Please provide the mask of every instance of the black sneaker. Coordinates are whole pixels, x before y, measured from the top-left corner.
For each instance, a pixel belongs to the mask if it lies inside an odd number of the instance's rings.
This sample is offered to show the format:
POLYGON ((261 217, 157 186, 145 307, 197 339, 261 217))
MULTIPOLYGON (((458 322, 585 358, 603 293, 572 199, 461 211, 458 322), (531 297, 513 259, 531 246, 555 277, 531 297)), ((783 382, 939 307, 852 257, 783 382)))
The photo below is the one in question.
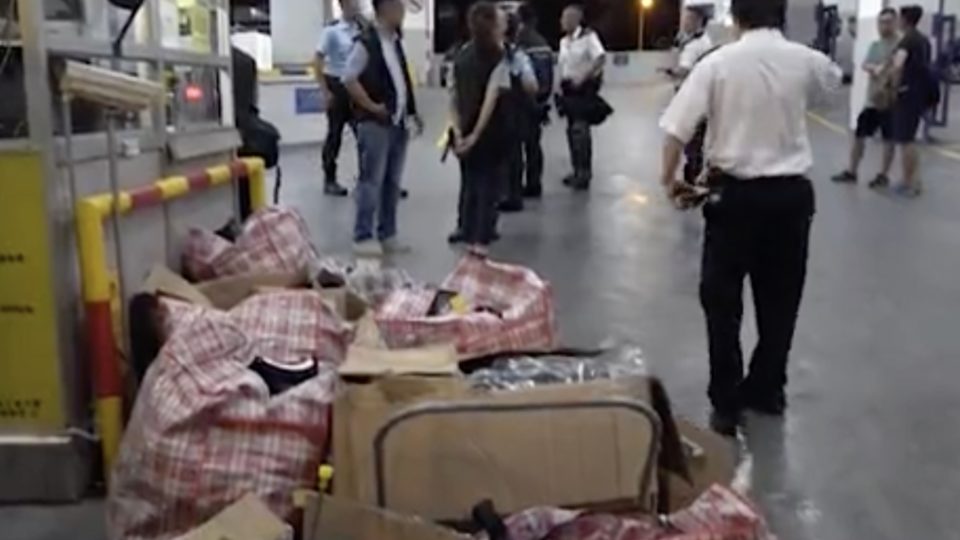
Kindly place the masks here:
POLYGON ((577 179, 568 186, 574 191, 578 191, 585 192, 590 190, 590 179, 577 179))
POLYGON ((449 235, 447 240, 449 244, 459 244, 465 242, 465 236, 462 230, 458 229, 449 235))
POLYGON ((875 189, 880 189, 888 187, 890 183, 890 179, 887 175, 880 173, 869 183, 869 187, 875 189))
POLYGON ((527 199, 538 199, 542 198, 542 187, 538 186, 529 186, 524 189, 523 197, 527 199))
POLYGON ((857 175, 849 171, 844 171, 832 177, 832 181, 839 183, 857 183, 857 175))
POLYGON ((710 428, 715 432, 726 437, 736 438, 738 432, 738 428, 741 418, 739 413, 715 409, 711 411, 709 420, 710 428))
POLYGON ((779 393, 769 396, 759 396, 749 395, 743 398, 743 407, 749 410, 767 416, 782 417, 785 413, 787 407, 786 398, 783 393, 779 393))
POLYGON ((349 193, 348 189, 340 185, 335 181, 330 182, 326 182, 324 186, 324 194, 328 196, 335 197, 346 197, 349 193))
POLYGON ((498 206, 499 211, 505 213, 513 213, 522 212, 524 209, 524 203, 522 199, 516 200, 506 200, 501 202, 498 206))

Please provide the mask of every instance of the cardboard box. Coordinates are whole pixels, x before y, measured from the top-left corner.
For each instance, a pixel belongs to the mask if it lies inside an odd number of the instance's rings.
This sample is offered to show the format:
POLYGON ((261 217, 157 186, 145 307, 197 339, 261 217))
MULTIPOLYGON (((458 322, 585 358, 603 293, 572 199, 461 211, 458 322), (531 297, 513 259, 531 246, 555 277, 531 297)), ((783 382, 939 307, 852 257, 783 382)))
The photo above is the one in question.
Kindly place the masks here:
MULTIPOLYGON (((144 292, 164 295, 180 299, 197 305, 225 310, 229 310, 254 294, 271 290, 283 289, 310 288, 310 281, 305 272, 291 273, 261 273, 227 277, 195 284, 190 283, 181 276, 163 266, 158 265, 152 269, 142 288, 144 292)), ((340 317, 350 323, 358 323, 367 313, 367 306, 363 300, 345 288, 318 289, 321 295, 340 317)))
POLYGON ((471 507, 485 499, 492 499, 499 511, 507 514, 542 505, 576 507, 604 503, 626 503, 634 509, 654 511, 657 450, 659 446, 660 421, 647 404, 647 379, 545 387, 528 391, 482 394, 470 390, 463 379, 448 377, 400 377, 348 386, 334 405, 334 491, 339 496, 436 521, 455 522, 469 520, 471 507), (383 438, 382 474, 379 483, 374 448, 378 435, 383 438), (637 404, 642 414, 622 406, 627 403, 637 404), (393 427, 385 437, 382 432, 389 424, 393 427))
POLYGON ((292 528, 276 516, 254 495, 248 494, 201 526, 176 540, 293 540, 293 532, 292 528))
POLYGON ((406 516, 348 501, 338 497, 322 496, 315 493, 305 495, 304 508, 304 519, 301 538, 305 540, 470 540, 472 537, 459 534, 454 531, 424 520, 406 516))
POLYGON ((687 460, 690 482, 685 480, 674 474, 667 473, 668 484, 665 488, 666 493, 661 493, 668 501, 668 511, 672 513, 688 507, 709 488, 715 484, 730 486, 735 476, 736 466, 733 442, 707 429, 701 428, 688 421, 680 419, 675 422, 685 446, 694 450, 687 460))

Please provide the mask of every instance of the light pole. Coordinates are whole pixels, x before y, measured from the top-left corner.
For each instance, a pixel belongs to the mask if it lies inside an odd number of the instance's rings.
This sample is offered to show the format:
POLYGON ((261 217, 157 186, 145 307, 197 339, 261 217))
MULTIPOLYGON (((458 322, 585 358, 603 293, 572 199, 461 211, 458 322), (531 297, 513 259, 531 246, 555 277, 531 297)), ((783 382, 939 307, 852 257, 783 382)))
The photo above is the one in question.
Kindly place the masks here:
POLYGON ((644 47, 644 36, 646 12, 654 6, 655 0, 638 0, 640 9, 639 10, 639 51, 643 51, 644 47))

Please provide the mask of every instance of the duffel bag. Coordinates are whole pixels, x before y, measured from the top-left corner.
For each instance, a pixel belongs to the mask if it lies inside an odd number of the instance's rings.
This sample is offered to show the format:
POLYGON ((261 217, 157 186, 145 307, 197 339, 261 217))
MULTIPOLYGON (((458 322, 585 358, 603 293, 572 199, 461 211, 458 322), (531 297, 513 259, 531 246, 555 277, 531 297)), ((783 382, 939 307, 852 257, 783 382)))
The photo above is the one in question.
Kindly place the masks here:
POLYGON ((241 275, 252 273, 274 273, 301 272, 309 268, 318 259, 310 238, 309 231, 302 216, 292 209, 277 207, 267 207, 255 213, 244 223, 242 232, 233 244, 208 229, 191 229, 183 251, 183 268, 192 280, 202 281, 221 277, 241 275))
POLYGON ((248 492, 257 495, 279 516, 288 517, 292 511, 292 494, 296 489, 312 487, 328 444, 329 406, 333 399, 336 376, 333 364, 341 362, 349 335, 318 293, 310 292, 265 293, 249 299, 229 313, 203 308, 176 310, 177 315, 188 318, 176 326, 156 361, 150 366, 135 405, 112 476, 107 505, 108 530, 111 538, 162 540, 177 537, 203 523, 248 492), (312 364, 310 375, 278 391, 272 380, 254 368, 268 360, 272 366, 294 366, 306 360, 312 364))
POLYGON ((480 357, 510 351, 546 351, 556 347, 558 338, 551 287, 533 271, 524 267, 494 262, 482 257, 470 255, 461 260, 453 272, 442 284, 441 290, 456 292, 472 307, 469 313, 450 313, 433 316, 429 314, 438 294, 437 290, 418 288, 396 290, 387 297, 376 312, 376 320, 387 345, 392 348, 402 348, 454 342, 460 355, 466 358, 480 357))

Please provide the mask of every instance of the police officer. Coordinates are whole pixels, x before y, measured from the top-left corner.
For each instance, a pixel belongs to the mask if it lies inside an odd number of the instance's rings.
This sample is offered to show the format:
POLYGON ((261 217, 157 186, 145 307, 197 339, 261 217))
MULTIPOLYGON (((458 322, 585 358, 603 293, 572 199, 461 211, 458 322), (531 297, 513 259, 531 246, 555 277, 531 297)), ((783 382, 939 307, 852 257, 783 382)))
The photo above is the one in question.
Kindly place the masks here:
POLYGON ((537 92, 530 105, 522 136, 523 169, 514 174, 521 177, 516 180, 522 184, 523 196, 527 198, 540 198, 542 194, 542 178, 544 166, 544 157, 541 143, 543 126, 548 117, 549 103, 554 87, 554 68, 556 55, 545 38, 537 29, 537 19, 535 9, 528 3, 523 3, 518 9, 518 13, 520 24, 516 39, 517 46, 529 57, 537 82, 537 92))
MULTIPOLYGON (((678 53, 677 66, 666 71, 677 82, 678 87, 689 74, 697 62, 713 50, 714 46, 711 38, 706 32, 707 15, 701 6, 687 6, 684 11, 681 20, 681 32, 678 36, 676 42, 678 53)), ((693 137, 686 145, 684 151, 686 159, 683 170, 683 177, 686 182, 692 184, 696 181, 702 172, 704 166, 703 147, 707 126, 705 120, 698 127, 693 137)))
POLYGON ((325 194, 338 197, 346 196, 349 192, 337 181, 337 160, 341 149, 343 128, 351 122, 351 101, 341 80, 349 54, 364 24, 357 0, 339 0, 343 17, 332 22, 323 29, 317 48, 315 58, 315 72, 327 105, 328 131, 322 153, 323 168, 325 180, 324 189, 325 194))
POLYGON ((509 126, 505 133, 508 138, 506 187, 503 200, 498 208, 503 212, 518 212, 524 210, 524 150, 533 124, 539 125, 541 115, 535 113, 537 96, 539 92, 539 86, 530 56, 519 46, 517 39, 520 27, 520 19, 516 14, 500 15, 507 18, 506 41, 504 45, 505 59, 508 64, 510 79, 510 90, 500 99, 509 126))
POLYGON ((566 7, 562 13, 561 26, 565 34, 560 43, 560 51, 558 61, 561 79, 562 101, 568 121, 567 133, 574 173, 564 179, 564 184, 576 190, 588 190, 592 179, 592 147, 591 124, 589 119, 578 113, 570 113, 574 110, 583 110, 580 104, 589 103, 596 100, 602 83, 602 77, 606 54, 605 48, 596 32, 584 26, 584 14, 582 6, 574 4, 566 7))
POLYGON ((805 282, 809 233, 814 213, 814 194, 811 182, 805 177, 813 162, 806 126, 806 109, 810 93, 839 89, 842 71, 823 54, 786 39, 781 32, 785 18, 786 0, 732 0, 731 8, 739 39, 704 58, 694 67, 660 121, 666 133, 661 178, 668 196, 680 206, 688 206, 703 193, 674 177, 684 145, 705 117, 711 125, 706 142, 710 186, 704 209, 706 223, 700 292, 707 323, 710 364, 709 396, 714 409, 710 422, 717 432, 734 435, 743 408, 771 415, 783 415, 786 405, 787 362, 805 282), (759 337, 745 378, 739 337, 742 317, 743 282, 750 277, 759 337))

